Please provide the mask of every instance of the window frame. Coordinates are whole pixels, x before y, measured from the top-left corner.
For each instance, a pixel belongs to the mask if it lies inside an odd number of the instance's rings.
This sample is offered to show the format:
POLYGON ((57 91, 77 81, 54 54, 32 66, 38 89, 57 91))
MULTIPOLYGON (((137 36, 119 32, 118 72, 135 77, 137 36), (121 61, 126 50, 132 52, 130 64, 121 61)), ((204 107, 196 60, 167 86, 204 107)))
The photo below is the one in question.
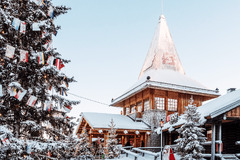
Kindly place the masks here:
POLYGON ((168 99, 168 111, 174 112, 178 111, 178 100, 177 99, 169 98, 168 99))
POLYGON ((155 109, 157 109, 163 111, 165 110, 165 98, 164 97, 160 97, 156 96, 158 97, 154 97, 154 103, 155 109))
POLYGON ((147 99, 145 99, 143 103, 144 103, 144 112, 148 110, 150 110, 150 105, 149 98, 147 99), (149 104, 147 106, 149 107, 146 108, 145 104, 149 104), (146 103, 147 102, 149 103, 146 103))
POLYGON ((137 112, 143 112, 142 111, 142 102, 138 102, 137 105, 137 112), (140 111, 139 110, 140 107, 140 111))

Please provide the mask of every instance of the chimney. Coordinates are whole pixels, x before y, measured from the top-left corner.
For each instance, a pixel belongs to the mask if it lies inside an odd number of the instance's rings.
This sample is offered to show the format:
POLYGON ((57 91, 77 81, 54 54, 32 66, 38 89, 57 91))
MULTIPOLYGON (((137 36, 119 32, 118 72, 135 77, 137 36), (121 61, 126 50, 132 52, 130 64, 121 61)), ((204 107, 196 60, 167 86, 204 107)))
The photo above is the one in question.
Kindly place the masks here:
POLYGON ((228 93, 232 92, 236 90, 236 88, 229 88, 228 90, 227 88, 227 93, 228 93))

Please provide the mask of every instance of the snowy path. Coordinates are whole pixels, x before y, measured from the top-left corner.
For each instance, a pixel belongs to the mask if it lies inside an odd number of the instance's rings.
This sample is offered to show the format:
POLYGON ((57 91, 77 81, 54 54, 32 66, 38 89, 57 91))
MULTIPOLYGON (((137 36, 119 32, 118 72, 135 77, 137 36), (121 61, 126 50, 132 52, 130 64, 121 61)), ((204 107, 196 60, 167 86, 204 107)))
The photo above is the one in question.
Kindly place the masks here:
MULTIPOLYGON (((122 154, 121 153, 120 158, 116 158, 115 160, 134 160, 134 157, 130 155, 127 157, 126 158, 126 154, 122 154)), ((147 155, 143 157, 140 155, 138 156, 138 160, 154 160, 154 157, 153 156, 149 156, 147 155)), ((157 158, 157 160, 160 160, 160 158, 157 158)))
MULTIPOLYGON (((120 158, 113 159, 116 160, 134 160, 134 157, 130 155, 127 157, 126 158, 126 154, 122 154, 121 153, 120 158)), ((143 157, 140 155, 139 155, 137 160, 154 160, 154 157, 149 155, 147 155, 143 157)), ((175 157, 175 160, 180 160, 180 157, 175 154, 174 153, 175 157)), ((158 160, 162 159, 160 158, 160 157, 156 159, 158 160)))

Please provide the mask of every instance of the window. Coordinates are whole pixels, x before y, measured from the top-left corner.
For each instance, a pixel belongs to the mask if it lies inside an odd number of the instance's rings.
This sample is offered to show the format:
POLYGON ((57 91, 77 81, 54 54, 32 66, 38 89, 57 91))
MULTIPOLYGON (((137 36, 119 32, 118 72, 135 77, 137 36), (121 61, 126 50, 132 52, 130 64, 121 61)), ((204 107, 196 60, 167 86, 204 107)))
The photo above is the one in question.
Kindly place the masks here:
POLYGON ((207 141, 211 141, 212 139, 212 130, 208 130, 207 133, 207 141))
POLYGON ((126 110, 126 115, 129 115, 129 107, 127 107, 126 110))
POLYGON ((144 101, 144 111, 146 111, 150 109, 149 103, 149 99, 148 99, 144 101))
POLYGON ((177 99, 168 99, 168 111, 177 111, 177 99))
POLYGON ((138 112, 142 112, 142 102, 138 102, 140 103, 137 103, 137 110, 138 112))
POLYGON ((161 110, 165 110, 165 98, 155 97, 155 108, 161 110))
POLYGON ((131 109, 131 113, 135 113, 136 109, 135 111, 135 106, 134 105, 130 107, 131 109))

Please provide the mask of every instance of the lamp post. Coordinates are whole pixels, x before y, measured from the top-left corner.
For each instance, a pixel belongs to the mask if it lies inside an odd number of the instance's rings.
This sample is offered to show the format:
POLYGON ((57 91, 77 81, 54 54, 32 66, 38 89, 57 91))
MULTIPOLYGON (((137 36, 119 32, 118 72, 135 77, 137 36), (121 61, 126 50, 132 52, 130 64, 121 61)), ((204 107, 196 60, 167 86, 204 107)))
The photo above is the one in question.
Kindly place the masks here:
POLYGON ((162 135, 162 129, 164 125, 164 121, 161 119, 159 126, 160 126, 161 132, 161 160, 162 160, 162 155, 163 149, 162 140, 163 142, 162 135))

